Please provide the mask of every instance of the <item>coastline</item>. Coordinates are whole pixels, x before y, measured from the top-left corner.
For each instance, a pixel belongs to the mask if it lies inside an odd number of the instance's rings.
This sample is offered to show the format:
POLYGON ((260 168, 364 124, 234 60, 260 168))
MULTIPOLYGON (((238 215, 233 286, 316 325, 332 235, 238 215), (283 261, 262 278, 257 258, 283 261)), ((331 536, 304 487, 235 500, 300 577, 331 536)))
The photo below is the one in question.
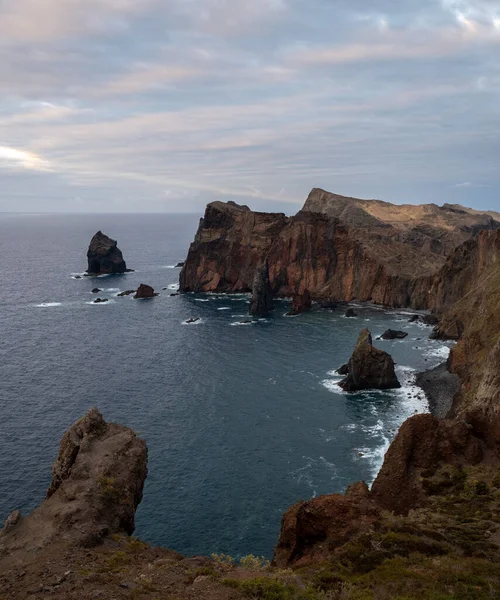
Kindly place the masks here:
POLYGON ((416 385, 423 389, 429 401, 430 413, 436 417, 441 418, 446 418, 452 407, 454 396, 460 391, 460 381, 458 376, 449 372, 447 366, 447 362, 444 362, 434 368, 417 374, 416 381, 416 385))

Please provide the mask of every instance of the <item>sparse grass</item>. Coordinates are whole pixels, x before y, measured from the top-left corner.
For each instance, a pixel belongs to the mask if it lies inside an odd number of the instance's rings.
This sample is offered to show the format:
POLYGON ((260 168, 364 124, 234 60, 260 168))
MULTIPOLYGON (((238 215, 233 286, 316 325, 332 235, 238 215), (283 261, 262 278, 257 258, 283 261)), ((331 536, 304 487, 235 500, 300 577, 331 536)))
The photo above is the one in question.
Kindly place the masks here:
POLYGON ((264 557, 260 557, 250 554, 240 559, 239 563, 241 567, 251 570, 267 570, 270 566, 270 562, 264 557))

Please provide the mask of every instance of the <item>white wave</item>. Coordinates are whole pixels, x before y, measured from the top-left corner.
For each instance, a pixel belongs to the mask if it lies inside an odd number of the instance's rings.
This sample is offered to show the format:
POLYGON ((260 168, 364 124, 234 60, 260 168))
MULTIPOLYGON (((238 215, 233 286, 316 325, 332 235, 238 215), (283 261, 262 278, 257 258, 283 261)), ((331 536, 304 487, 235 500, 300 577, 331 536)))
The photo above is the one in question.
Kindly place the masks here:
POLYGON ((432 348, 424 352, 424 354, 428 357, 439 358, 443 360, 443 361, 448 359, 449 357, 450 351, 450 347, 446 346, 441 346, 436 348, 432 348))
POLYGON ((249 315, 241 314, 233 314, 232 313, 231 318, 243 318, 245 317, 249 315))
POLYGON ((344 394, 344 392, 340 386, 339 385, 340 380, 326 379, 322 381, 321 382, 321 386, 322 385, 327 389, 332 392, 338 394, 344 394))
POLYGON ((179 290, 179 284, 177 283, 173 283, 175 284, 170 284, 166 287, 170 290, 175 290, 175 291, 179 290))
POLYGON ((196 298, 195 301, 202 302, 208 302, 211 300, 207 299, 196 298))
POLYGON ((165 265, 160 268, 171 269, 179 268, 175 265, 165 265))
POLYGON ((115 300, 110 299, 106 302, 98 302, 92 301, 86 302, 86 304, 91 305, 100 306, 104 306, 112 304, 116 303, 115 302, 115 300))
POLYGON ((217 308, 217 310, 221 311, 230 310, 230 307, 221 307, 217 308))
POLYGON ((256 322, 254 321, 251 321, 247 322, 234 322, 229 325, 233 326, 239 326, 252 325, 256 322))
POLYGON ((120 288, 107 288, 103 291, 110 292, 120 292, 120 288))
POLYGON ((36 307, 48 308, 49 307, 55 307, 62 306, 62 303, 56 302, 47 302, 49 303, 45 303, 37 304, 36 307))

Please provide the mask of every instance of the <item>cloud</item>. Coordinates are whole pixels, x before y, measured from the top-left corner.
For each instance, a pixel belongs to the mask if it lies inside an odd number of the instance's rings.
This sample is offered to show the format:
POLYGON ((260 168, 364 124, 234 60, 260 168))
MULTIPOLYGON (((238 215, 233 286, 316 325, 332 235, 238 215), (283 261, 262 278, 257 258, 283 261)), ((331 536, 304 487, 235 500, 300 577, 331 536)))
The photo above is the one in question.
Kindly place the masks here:
POLYGON ((49 163, 41 157, 31 152, 5 146, 0 146, 0 168, 16 168, 21 167, 25 169, 39 171, 44 171, 49 170, 49 163))

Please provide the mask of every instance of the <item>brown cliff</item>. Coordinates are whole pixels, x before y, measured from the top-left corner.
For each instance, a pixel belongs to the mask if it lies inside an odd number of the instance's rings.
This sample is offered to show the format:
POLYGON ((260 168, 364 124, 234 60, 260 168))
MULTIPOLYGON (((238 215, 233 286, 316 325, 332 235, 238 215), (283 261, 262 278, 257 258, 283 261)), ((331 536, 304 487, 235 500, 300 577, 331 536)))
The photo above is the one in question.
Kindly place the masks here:
POLYGON ((313 189, 303 208, 296 216, 288 218, 281 214, 254 213, 246 207, 218 202, 209 204, 180 276, 180 291, 250 292, 256 266, 268 257, 270 267, 270 278, 274 293, 280 296, 294 296, 308 290, 313 299, 335 298, 343 301, 360 300, 398 307, 428 308, 429 292, 434 276, 445 263, 447 255, 482 229, 494 229, 500 225, 500 214, 497 222, 492 215, 445 205, 398 206, 383 202, 348 198, 313 189))

